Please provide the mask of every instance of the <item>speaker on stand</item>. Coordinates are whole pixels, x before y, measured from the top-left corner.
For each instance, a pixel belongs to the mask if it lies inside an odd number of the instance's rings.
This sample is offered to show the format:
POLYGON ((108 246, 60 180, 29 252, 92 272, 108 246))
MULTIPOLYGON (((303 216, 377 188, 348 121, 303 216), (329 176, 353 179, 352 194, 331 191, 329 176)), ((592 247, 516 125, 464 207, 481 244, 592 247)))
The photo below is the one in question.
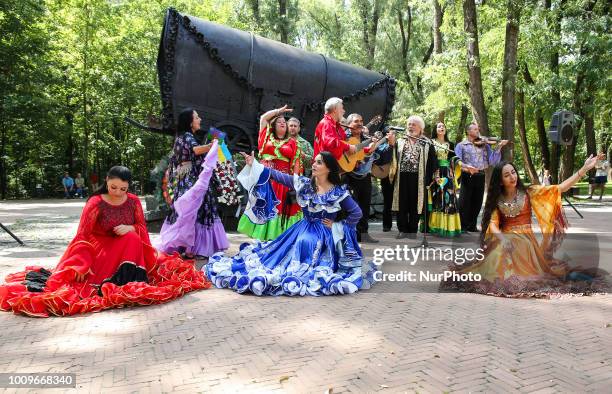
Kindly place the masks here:
MULTIPOLYGON (((569 111, 561 110, 553 114, 549 130, 549 137, 552 143, 562 146, 568 146, 573 143, 575 126, 575 117, 573 113, 569 111)), ((566 196, 563 196, 564 200, 568 203, 579 216, 583 220, 583 216, 572 203, 568 200, 566 196)), ((557 150, 557 162, 560 162, 561 151, 560 146, 557 150)))

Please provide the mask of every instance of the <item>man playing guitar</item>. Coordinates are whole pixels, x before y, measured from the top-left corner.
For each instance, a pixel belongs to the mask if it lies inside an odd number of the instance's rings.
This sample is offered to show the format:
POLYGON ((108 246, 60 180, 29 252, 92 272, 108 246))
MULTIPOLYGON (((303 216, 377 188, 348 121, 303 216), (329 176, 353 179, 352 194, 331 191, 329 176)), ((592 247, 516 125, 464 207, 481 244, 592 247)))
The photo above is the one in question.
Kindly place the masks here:
MULTIPOLYGON (((349 186, 353 199, 357 202, 361 209, 363 214, 357 225, 357 233, 358 241, 366 243, 378 243, 379 241, 371 237, 368 233, 368 222, 370 210, 372 187, 371 176, 369 172, 362 174, 358 174, 354 171, 359 171, 359 167, 365 164, 359 164, 353 172, 345 173, 343 181, 349 186)), ((364 138, 364 134, 368 134, 369 130, 364 125, 363 118, 360 114, 354 113, 347 117, 348 128, 347 132, 347 136, 354 137, 360 141, 364 138)), ((370 146, 364 149, 365 153, 369 153, 375 142, 373 142, 370 146)))

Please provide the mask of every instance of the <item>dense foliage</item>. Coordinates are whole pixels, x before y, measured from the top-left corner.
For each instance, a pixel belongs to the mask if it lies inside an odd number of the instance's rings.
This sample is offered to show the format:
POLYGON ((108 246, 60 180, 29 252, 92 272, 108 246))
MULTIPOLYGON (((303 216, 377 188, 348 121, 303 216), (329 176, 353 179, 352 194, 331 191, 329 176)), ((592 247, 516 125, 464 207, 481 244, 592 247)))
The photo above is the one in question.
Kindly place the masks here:
POLYGON ((522 165, 540 170, 543 165, 555 167, 556 151, 538 131, 548 126, 552 113, 561 107, 578 113, 579 139, 567 151, 561 167, 564 172, 595 150, 608 149, 610 134, 610 76, 611 52, 609 3, 601 0, 463 0, 352 0, 181 0, 0 0, 0 198, 18 198, 32 196, 38 183, 50 194, 59 187, 63 172, 103 175, 112 164, 128 165, 147 192, 150 172, 170 148, 171 138, 142 131, 123 122, 126 115, 145 123, 160 116, 160 99, 155 63, 165 9, 171 6, 182 12, 245 30, 375 70, 386 71, 398 79, 398 97, 393 114, 394 122, 403 123, 409 114, 422 114, 429 124, 444 118, 454 140, 461 138, 464 125, 485 113, 491 135, 502 135, 502 124, 506 124, 504 135, 517 138, 512 156, 522 165), (475 112, 467 60, 481 72, 483 107, 475 112), (517 102, 516 122, 524 121, 525 148, 521 151, 519 141, 520 127, 515 127, 514 110, 503 103, 502 96, 517 102), (470 37, 465 18, 471 4, 475 6, 477 34, 470 37), (479 43, 479 57, 467 56, 470 39, 479 43), (513 51, 512 31, 518 34, 513 51))

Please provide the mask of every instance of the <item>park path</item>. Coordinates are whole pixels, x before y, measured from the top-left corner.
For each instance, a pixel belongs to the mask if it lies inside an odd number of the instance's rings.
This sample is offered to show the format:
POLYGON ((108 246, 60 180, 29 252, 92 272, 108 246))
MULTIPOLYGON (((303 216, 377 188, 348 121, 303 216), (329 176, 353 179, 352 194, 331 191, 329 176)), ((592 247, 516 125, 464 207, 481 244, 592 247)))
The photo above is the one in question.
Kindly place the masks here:
MULTIPOLYGON (((439 294, 435 282, 416 285, 379 283, 373 289, 350 296, 307 298, 241 296, 227 290, 212 289, 196 292, 167 304, 123 309, 67 318, 36 319, 0 312, 0 372, 76 372, 78 392, 327 392, 452 392, 609 392, 612 382, 612 296, 569 297, 547 300, 507 299, 471 294, 439 294)), ((0 233, 0 277, 32 263, 53 266, 76 230, 83 201, 44 200, 0 203, 0 219, 28 244, 18 248, 5 233, 0 233)), ((612 262, 612 204, 594 204, 578 206, 586 219, 580 220, 572 210, 566 210, 574 233, 597 233, 601 262, 612 262)), ((379 223, 372 223, 372 234, 383 242, 376 247, 396 247, 395 233, 381 233, 379 223)), ((390 262, 384 265, 384 272, 397 272, 406 268, 403 264, 390 262)), ((237 234, 229 234, 233 252, 246 238, 237 234)), ((420 263, 419 268, 441 271, 439 263, 420 263)), ((431 239, 442 246, 450 245, 447 241, 431 239)), ((372 256, 373 247, 365 247, 365 254, 372 256)))

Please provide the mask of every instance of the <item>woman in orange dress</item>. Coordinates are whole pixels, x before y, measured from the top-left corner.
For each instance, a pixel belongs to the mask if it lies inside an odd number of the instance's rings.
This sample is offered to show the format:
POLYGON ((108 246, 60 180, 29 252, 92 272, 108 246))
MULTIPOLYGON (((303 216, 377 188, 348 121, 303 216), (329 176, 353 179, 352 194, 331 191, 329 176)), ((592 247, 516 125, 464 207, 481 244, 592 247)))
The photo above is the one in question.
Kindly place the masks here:
POLYGON ((525 188, 513 163, 501 162, 494 167, 489 185, 482 223, 481 244, 484 251, 482 259, 465 268, 458 269, 457 274, 468 274, 464 276, 472 281, 453 281, 443 282, 442 287, 499 296, 514 297, 528 296, 539 297, 560 293, 577 292, 593 292, 600 283, 592 280, 596 273, 588 273, 569 268, 565 263, 554 258, 553 254, 560 245, 567 226, 561 202, 561 194, 568 190, 595 165, 597 158, 591 156, 577 173, 558 185, 545 186, 533 185, 525 188), (538 241, 532 229, 532 212, 535 216, 542 232, 542 240, 538 241))
MULTIPOLYGON (((274 169, 290 175, 296 174, 301 175, 303 171, 300 160, 301 152, 295 139, 289 136, 286 119, 283 114, 293 111, 286 106, 266 112, 260 117, 260 131, 258 140, 259 160, 266 167, 274 169)), ((247 215, 243 215, 239 222, 238 231, 253 238, 263 241, 273 240, 303 217, 300 207, 295 200, 294 194, 288 187, 273 180, 269 180, 276 198, 276 208, 278 215, 274 218, 266 222, 254 223, 247 215)))
POLYGON ((207 288, 211 285, 192 263, 183 261, 178 255, 169 256, 155 250, 151 245, 141 204, 137 196, 127 192, 132 174, 127 167, 116 166, 111 168, 103 185, 88 200, 83 210, 77 233, 54 270, 47 270, 38 266, 28 266, 24 271, 6 276, 6 284, 0 285, 0 310, 11 311, 37 317, 60 316, 99 311, 105 309, 135 305, 147 305, 165 302, 197 289, 207 288))

